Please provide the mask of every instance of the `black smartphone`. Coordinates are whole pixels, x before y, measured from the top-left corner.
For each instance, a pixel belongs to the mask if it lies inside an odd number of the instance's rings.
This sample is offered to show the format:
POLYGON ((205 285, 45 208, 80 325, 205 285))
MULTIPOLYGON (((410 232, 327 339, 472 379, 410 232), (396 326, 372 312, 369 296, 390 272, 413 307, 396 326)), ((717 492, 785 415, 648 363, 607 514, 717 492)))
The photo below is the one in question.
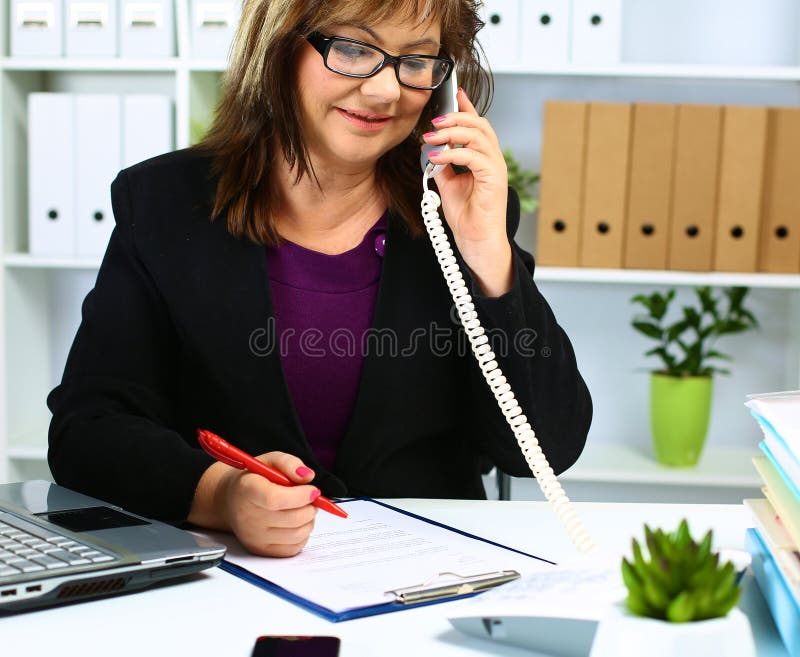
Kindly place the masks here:
POLYGON ((256 642, 250 657, 338 657, 340 642, 339 637, 325 636, 260 636, 256 642))

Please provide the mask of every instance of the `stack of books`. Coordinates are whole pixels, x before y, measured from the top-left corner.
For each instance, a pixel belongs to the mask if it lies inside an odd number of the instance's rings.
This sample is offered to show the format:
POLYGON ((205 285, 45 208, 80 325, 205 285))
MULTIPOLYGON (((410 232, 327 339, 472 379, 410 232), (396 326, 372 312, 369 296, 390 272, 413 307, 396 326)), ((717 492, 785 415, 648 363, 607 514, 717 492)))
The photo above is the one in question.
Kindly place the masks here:
POLYGON ((763 431, 764 439, 759 446, 764 455, 754 457, 753 462, 764 483, 764 499, 748 499, 743 502, 752 511, 755 527, 747 530, 746 545, 752 556, 752 568, 755 579, 764 596, 785 646, 791 655, 800 655, 800 391, 750 395, 746 404, 763 431))

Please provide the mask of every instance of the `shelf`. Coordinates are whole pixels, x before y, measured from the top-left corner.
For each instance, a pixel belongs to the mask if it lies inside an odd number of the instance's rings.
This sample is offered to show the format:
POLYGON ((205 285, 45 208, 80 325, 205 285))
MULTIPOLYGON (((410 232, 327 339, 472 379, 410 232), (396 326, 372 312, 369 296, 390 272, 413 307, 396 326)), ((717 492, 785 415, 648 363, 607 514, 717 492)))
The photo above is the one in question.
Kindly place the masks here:
POLYGON ((705 449, 699 464, 693 468, 675 468, 658 464, 649 450, 636 446, 611 443, 594 443, 584 451, 577 463, 561 476, 559 480, 623 484, 637 484, 712 487, 736 487, 759 488, 762 483, 750 459, 758 453, 757 448, 750 449, 715 447, 710 446, 705 449))
POLYGON ((6 268, 31 269, 70 269, 89 270, 98 269, 100 265, 102 256, 91 257, 51 256, 36 256, 24 253, 11 253, 4 256, 3 263, 6 268))
POLYGON ((228 68, 228 64, 226 60, 208 59, 189 60, 187 67, 189 71, 196 72, 223 72, 228 68))
MULTIPOLYGON (((528 66, 506 67, 492 71, 497 75, 511 75, 620 78, 703 79, 750 81, 777 81, 800 82, 800 66, 756 67, 741 67, 653 64, 622 64, 615 65, 592 66, 582 65, 564 65, 544 66, 532 68, 528 66)), ((0 68, 11 71, 117 71, 121 72, 152 71, 174 72, 179 69, 201 72, 221 72, 227 70, 228 62, 223 59, 183 59, 176 57, 151 59, 105 58, 65 58, 5 57, 0 60, 0 68)))
MULTIPOLYGON (((700 462, 695 468, 673 468, 658 464, 652 455, 643 449, 619 444, 597 443, 591 448, 587 448, 576 465, 558 478, 562 481, 605 483, 704 487, 759 488, 762 483, 751 462, 752 457, 757 455, 757 450, 711 447, 706 449, 700 462)), ((9 458, 17 460, 47 460, 46 432, 23 439, 19 439, 9 444, 8 452, 9 458)))
POLYGON ((560 282, 604 283, 638 285, 667 285, 690 286, 698 285, 721 286, 744 286, 758 288, 800 289, 800 274, 739 273, 717 272, 698 272, 622 269, 549 267, 541 266, 536 268, 534 276, 537 281, 560 282))
POLYGON ((528 66, 508 67, 492 71, 497 75, 516 75, 582 77, 637 78, 690 79, 714 79, 748 81, 800 81, 800 66, 750 67, 650 64, 621 63, 614 65, 591 66, 566 64, 533 68, 528 66))
POLYGON ((9 445, 7 453, 9 459, 19 461, 23 460, 30 461, 46 461, 47 457, 47 446, 25 445, 9 445))
POLYGON ((35 58, 31 57, 21 58, 8 57, 0 60, 0 68, 11 71, 67 71, 82 72, 86 71, 99 72, 105 71, 122 72, 175 72, 178 68, 178 58, 138 59, 116 58, 35 58))
POLYGON ((29 433, 11 438, 8 445, 7 454, 8 458, 12 460, 23 461, 45 461, 47 458, 47 450, 49 419, 39 423, 40 428, 29 433))
MULTIPOLYGON (((672 285, 683 286, 706 285, 721 287, 738 286, 773 289, 800 289, 800 274, 735 273, 719 272, 696 272, 594 268, 569 268, 540 266, 536 268, 534 277, 537 282, 576 282, 585 283, 643 285, 672 285)), ((36 256, 24 253, 11 253, 4 256, 3 263, 6 268, 15 269, 83 269, 90 270, 99 268, 102 257, 36 256)))

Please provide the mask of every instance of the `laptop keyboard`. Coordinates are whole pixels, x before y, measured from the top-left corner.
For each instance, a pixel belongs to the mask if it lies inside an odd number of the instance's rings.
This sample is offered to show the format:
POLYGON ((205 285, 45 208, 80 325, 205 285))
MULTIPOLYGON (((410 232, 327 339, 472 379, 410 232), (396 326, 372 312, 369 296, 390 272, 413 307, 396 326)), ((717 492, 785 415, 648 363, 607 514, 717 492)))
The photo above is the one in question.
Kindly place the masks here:
POLYGON ((0 520, 0 579, 27 573, 55 571, 76 566, 105 563, 115 560, 116 556, 70 538, 22 521, 15 525, 0 520))

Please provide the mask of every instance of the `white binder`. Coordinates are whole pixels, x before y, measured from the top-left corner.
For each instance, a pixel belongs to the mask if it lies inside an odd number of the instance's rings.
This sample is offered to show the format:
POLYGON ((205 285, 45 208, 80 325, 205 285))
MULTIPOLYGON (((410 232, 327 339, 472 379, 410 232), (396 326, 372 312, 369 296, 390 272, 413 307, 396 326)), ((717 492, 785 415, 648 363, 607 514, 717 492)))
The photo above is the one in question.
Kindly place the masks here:
POLYGON ((49 57, 61 57, 63 53, 63 33, 62 0, 31 1, 25 0, 11 0, 10 54, 14 57, 26 57, 30 56, 49 57))
POLYGON ((570 3, 563 0, 523 0, 521 10, 521 26, 522 30, 520 64, 527 69, 550 65, 562 65, 569 62, 571 25, 570 20, 570 3))
POLYGON ((114 224, 109 187, 121 168, 120 137, 121 97, 117 95, 80 94, 75 96, 76 216, 77 238, 77 255, 82 256, 95 256, 104 254, 114 224))
POLYGON ((75 185, 73 128, 74 122, 73 95, 60 93, 33 93, 28 96, 28 178, 29 208, 29 251, 32 255, 57 256, 75 255, 75 242, 74 189, 75 185))
POLYGON ((484 50, 490 67, 493 71, 514 70, 519 64, 520 30, 520 0, 486 0, 480 7, 479 15, 486 25, 478 32, 477 37, 484 50))
POLYGON ((174 0, 120 0, 119 57, 144 58, 169 57, 175 56, 174 0))
POLYGON ((241 4, 239 0, 191 0, 190 10, 192 55, 196 58, 203 59, 227 59, 241 12, 241 4))
POLYGON ((621 60, 621 40, 622 0, 572 0, 571 62, 575 64, 615 64, 621 60))
POLYGON ((117 5, 116 0, 65 0, 65 54, 69 57, 115 57, 118 53, 118 42, 117 5))
POLYGON ((122 120, 122 166, 125 168, 149 158, 173 150, 173 120, 171 98, 163 95, 127 95, 123 97, 122 120))

